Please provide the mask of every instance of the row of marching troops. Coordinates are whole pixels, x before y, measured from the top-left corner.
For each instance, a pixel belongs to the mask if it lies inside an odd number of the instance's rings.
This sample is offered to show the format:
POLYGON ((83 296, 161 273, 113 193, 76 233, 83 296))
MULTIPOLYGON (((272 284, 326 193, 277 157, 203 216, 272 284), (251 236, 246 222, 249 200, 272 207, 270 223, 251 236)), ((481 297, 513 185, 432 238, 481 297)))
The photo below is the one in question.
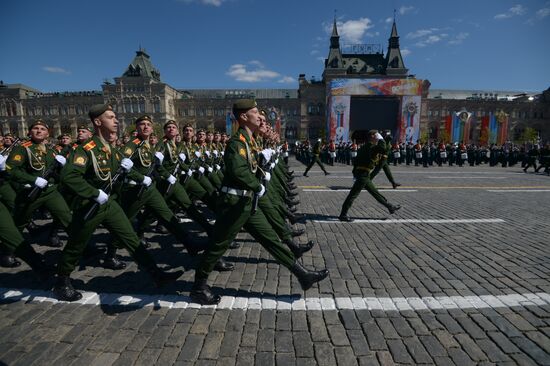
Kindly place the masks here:
MULTIPOLYGON (((395 166, 399 164, 422 166, 426 167, 436 165, 440 166, 444 164, 462 166, 466 165, 473 166, 484 164, 494 166, 511 167, 520 163, 525 172, 531 166, 537 173, 543 168, 545 173, 550 175, 550 144, 546 144, 542 149, 538 144, 530 144, 517 145, 509 142, 503 145, 479 146, 475 144, 454 143, 454 144, 440 142, 422 143, 418 140, 417 143, 392 143, 388 161, 395 166)), ((308 140, 296 145, 295 150, 297 158, 308 166, 316 152, 313 150, 319 150, 317 154, 322 162, 332 165, 336 163, 351 165, 361 145, 351 141, 335 144, 332 140, 327 144, 319 140, 312 146, 308 140)), ((386 131, 385 136, 391 135, 386 131)))
POLYGON ((144 235, 156 220, 184 246, 188 254, 194 256, 202 252, 195 273, 195 280, 191 293, 192 300, 202 304, 216 304, 221 298, 212 292, 207 281, 211 271, 231 271, 235 266, 222 258, 227 249, 239 246, 233 240, 243 227, 281 264, 288 268, 296 277, 304 291, 329 275, 327 270, 315 271, 304 268, 298 259, 313 247, 315 243, 297 244, 293 238, 303 234, 304 230, 291 227, 305 216, 297 213, 296 187, 285 160, 288 148, 280 143, 279 137, 266 122, 265 112, 259 110, 254 100, 243 99, 234 104, 233 112, 239 124, 237 132, 225 142, 201 130, 197 131, 189 124, 180 129, 176 121, 170 120, 163 125, 164 137, 152 140, 154 122, 147 114, 135 120, 135 134, 125 143, 117 145, 119 123, 110 105, 93 105, 89 111, 91 126, 80 126, 75 144, 48 146, 49 126, 40 119, 31 124, 26 140, 4 139, 0 164, 0 231, 1 265, 7 267, 20 266, 19 258, 31 267, 40 281, 46 281, 55 276, 54 293, 59 300, 78 301, 83 295, 72 286, 70 276, 83 256, 92 251, 88 246, 90 239, 100 224, 114 236, 107 248, 102 264, 109 269, 124 269, 126 264, 117 258, 116 249, 125 248, 140 268, 150 274, 155 286, 164 286, 177 280, 184 271, 168 272, 160 268, 149 251, 144 235), (29 226, 40 209, 47 211, 53 219, 53 231, 66 230, 68 239, 55 266, 48 265, 31 245, 35 228, 29 226), (198 224, 209 237, 207 246, 194 242, 178 215, 182 213, 198 224), (215 216, 215 224, 208 220, 207 216, 215 216))

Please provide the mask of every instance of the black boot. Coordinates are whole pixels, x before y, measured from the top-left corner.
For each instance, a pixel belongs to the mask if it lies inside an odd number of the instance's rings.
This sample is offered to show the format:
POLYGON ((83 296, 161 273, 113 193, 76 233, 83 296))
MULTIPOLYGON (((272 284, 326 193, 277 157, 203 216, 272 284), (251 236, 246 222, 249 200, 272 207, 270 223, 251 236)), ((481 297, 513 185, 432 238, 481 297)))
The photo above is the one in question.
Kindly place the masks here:
POLYGON ((291 236, 294 237, 300 236, 304 234, 305 232, 305 230, 303 229, 293 229, 291 232, 291 236))
POLYGON ((31 245, 26 242, 24 242, 18 246, 15 251, 14 254, 28 264, 38 278, 38 280, 42 282, 46 281, 51 278, 54 274, 54 268, 48 266, 43 259, 42 256, 37 253, 31 245))
POLYGON ((116 254, 116 248, 112 245, 108 245, 107 253, 105 255, 103 259, 103 263, 102 264, 104 268, 114 270, 121 270, 126 268, 126 263, 122 262, 124 261, 119 260, 116 254))
POLYGON ((59 248, 63 246, 63 245, 56 231, 52 231, 52 232, 48 240, 49 244, 50 247, 59 248))
POLYGON ((289 198, 293 198, 297 196, 299 194, 295 192, 289 192, 288 194, 287 192, 287 197, 289 198))
POLYGON ((288 211, 292 213, 295 213, 297 211, 297 207, 293 206, 295 207, 288 208, 288 211))
POLYGON ((389 203, 385 206, 388 208, 390 214, 392 214, 394 213, 402 207, 399 205, 393 205, 389 203))
POLYGON ((167 234, 170 232, 159 222, 156 227, 155 230, 156 233, 163 234, 167 234))
POLYGON ((63 275, 58 275, 56 283, 53 289, 54 294, 59 300, 72 302, 80 300, 82 298, 82 294, 74 289, 71 283, 69 276, 63 275))
POLYGON ((21 262, 16 259, 14 255, 8 254, 1 254, 0 257, 0 267, 11 268, 15 268, 20 266, 21 262))
POLYGON ((138 236, 141 244, 142 245, 146 248, 149 248, 151 245, 148 241, 143 232, 139 233, 138 232, 138 236))
POLYGON ((287 212, 287 216, 291 224, 295 224, 301 220, 305 218, 305 215, 301 213, 294 213, 294 214, 289 212, 288 214, 287 212))
POLYGON ((396 182, 393 182, 392 185, 393 189, 396 189, 397 187, 401 186, 401 184, 396 182))
POLYGON ((148 271, 152 278, 156 286, 156 287, 160 288, 170 284, 176 281, 185 271, 180 270, 173 272, 165 272, 156 266, 148 271))
POLYGON ((308 243, 304 245, 299 245, 295 243, 292 239, 290 239, 283 242, 289 247, 289 248, 292 252, 294 254, 295 258, 300 258, 303 254, 303 253, 307 252, 312 249, 314 245, 314 241, 308 241, 308 243))
POLYGON ((238 241, 233 240, 229 245, 228 248, 231 249, 237 249, 241 247, 240 243, 236 242, 238 241))
POLYGON ((303 290, 305 291, 312 287, 316 283, 322 280, 328 276, 329 271, 326 269, 319 271, 311 271, 305 268, 297 261, 291 266, 290 270, 298 279, 303 290))
POLYGON ((190 294, 191 300, 202 305, 212 305, 217 304, 221 301, 221 296, 213 294, 210 288, 207 284, 207 279, 196 279, 190 294))
POLYGON ((299 204, 301 202, 298 200, 293 200, 286 198, 285 197, 285 201, 288 206, 294 206, 299 204))
POLYGON ((214 270, 221 272, 228 271, 232 271, 234 268, 234 264, 225 260, 222 258, 220 258, 216 263, 214 267, 214 270))
POLYGON ((339 214, 341 215, 337 218, 341 221, 344 222, 351 222, 354 220, 352 219, 346 214, 339 214))

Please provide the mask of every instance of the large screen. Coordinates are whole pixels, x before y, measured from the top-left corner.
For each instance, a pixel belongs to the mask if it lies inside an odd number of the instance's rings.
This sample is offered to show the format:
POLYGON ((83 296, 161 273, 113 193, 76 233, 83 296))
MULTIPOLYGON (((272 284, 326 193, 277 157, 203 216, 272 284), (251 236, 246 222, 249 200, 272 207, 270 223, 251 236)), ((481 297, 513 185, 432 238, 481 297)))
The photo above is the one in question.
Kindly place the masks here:
POLYGON ((357 131, 367 131, 372 129, 383 130, 391 130, 394 135, 398 126, 399 100, 397 97, 358 97, 352 96, 350 106, 350 133, 357 131))

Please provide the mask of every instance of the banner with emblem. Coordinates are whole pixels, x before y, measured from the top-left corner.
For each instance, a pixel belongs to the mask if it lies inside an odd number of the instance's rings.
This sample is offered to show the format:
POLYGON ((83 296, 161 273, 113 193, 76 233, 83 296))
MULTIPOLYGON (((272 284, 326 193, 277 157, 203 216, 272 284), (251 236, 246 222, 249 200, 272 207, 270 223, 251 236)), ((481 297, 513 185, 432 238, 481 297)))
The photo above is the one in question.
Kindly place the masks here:
POLYGON ((420 133, 420 116, 421 96, 403 96, 401 103, 401 118, 397 133, 398 141, 415 142, 419 139, 420 133))
POLYGON ((505 144, 508 138, 508 125, 509 115, 504 112, 502 110, 497 113, 495 117, 497 122, 497 144, 501 145, 505 144))
POLYGON ((473 114, 465 110, 463 110, 453 113, 452 130, 451 140, 455 142, 462 142, 468 145, 472 122, 473 114))
POLYGON ((351 96, 332 96, 329 101, 329 116, 327 130, 329 131, 328 136, 328 140, 333 140, 337 142, 349 140, 349 123, 351 96))

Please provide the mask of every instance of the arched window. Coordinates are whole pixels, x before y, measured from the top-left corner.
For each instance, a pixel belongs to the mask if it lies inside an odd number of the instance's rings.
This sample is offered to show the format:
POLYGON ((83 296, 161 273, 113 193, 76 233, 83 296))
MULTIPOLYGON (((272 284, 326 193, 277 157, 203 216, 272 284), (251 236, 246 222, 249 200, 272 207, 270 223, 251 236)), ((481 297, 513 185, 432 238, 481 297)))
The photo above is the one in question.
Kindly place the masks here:
POLYGON ((139 113, 145 113, 145 100, 143 98, 139 98, 139 100, 138 109, 139 113))
POLYGON ((153 112, 155 113, 159 113, 161 112, 160 101, 159 99, 155 99, 153 102, 153 112))

